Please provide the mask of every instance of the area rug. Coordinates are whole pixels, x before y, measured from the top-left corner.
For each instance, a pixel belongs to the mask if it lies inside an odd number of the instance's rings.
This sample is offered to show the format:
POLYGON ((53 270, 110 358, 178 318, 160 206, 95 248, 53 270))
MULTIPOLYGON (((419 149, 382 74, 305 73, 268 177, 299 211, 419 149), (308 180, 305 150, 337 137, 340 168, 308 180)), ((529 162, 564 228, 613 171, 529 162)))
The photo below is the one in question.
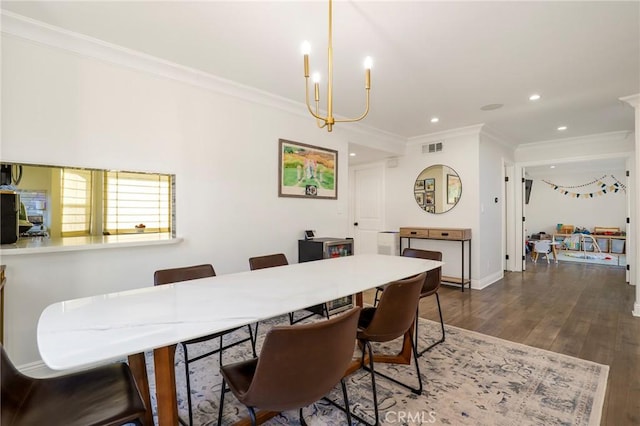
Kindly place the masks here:
MULTIPOLYGON (((376 379, 381 423, 399 425, 439 424, 458 425, 599 425, 601 416, 609 367, 604 365, 511 342, 451 326, 446 326, 446 340, 419 358, 424 388, 423 394, 419 396, 383 378, 376 379)), ((191 378, 195 425, 216 425, 221 385, 217 355, 193 363, 191 378)), ((371 383, 369 373, 360 370, 348 376, 347 385, 352 410, 366 420, 373 422, 371 383)), ((343 425, 347 422, 344 413, 325 402, 318 402, 304 409, 305 421, 311 425, 343 425)), ((187 415, 182 352, 179 345, 176 354, 176 376, 179 412, 185 420, 187 415)), ((228 392, 225 398, 223 425, 231 424, 247 415, 247 410, 228 392)), ((382 364, 376 364, 377 369, 413 384, 417 383, 414 366, 382 364)), ((439 323, 420 318, 420 335, 419 347, 424 348, 440 335, 439 323)), ((241 345, 225 352, 223 362, 228 363, 250 356, 250 347, 241 345)), ((283 413, 267 422, 271 425, 300 424, 297 411, 283 413)), ((275 324, 285 324, 287 320, 285 316, 260 323, 258 349, 267 330, 275 324)), ((373 349, 380 352, 395 353, 401 344, 399 340, 373 349)), ((155 417, 155 392, 153 380, 153 363, 148 359, 150 382, 155 417)), ((342 404, 342 394, 339 385, 328 397, 342 404)))

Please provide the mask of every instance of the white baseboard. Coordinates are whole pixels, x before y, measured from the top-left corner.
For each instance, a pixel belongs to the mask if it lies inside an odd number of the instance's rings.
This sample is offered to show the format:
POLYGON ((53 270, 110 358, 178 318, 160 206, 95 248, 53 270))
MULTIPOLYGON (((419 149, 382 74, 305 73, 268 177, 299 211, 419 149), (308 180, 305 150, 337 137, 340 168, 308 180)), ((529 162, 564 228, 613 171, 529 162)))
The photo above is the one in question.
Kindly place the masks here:
POLYGON ((640 317, 640 302, 636 302, 634 306, 634 310, 632 311, 632 315, 638 317, 640 317))
POLYGON ((479 281, 477 280, 472 280, 472 288, 477 290, 481 290, 504 278, 504 271, 500 271, 486 277, 479 281))

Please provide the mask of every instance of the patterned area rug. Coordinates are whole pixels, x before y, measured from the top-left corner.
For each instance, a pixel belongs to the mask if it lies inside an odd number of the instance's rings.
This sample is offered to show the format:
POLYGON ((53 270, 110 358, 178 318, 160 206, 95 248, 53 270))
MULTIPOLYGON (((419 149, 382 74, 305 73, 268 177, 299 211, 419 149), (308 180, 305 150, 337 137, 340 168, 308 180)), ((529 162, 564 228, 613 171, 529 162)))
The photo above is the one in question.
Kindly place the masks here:
MULTIPOLYGON (((415 395, 404 388, 382 378, 376 378, 381 424, 409 425, 430 424, 467 425, 598 425, 600 421, 609 367, 591 362, 511 342, 450 326, 446 326, 446 340, 419 358, 424 388, 422 396, 415 395)), ((220 380, 217 355, 192 363, 191 378, 195 425, 217 425, 218 404, 220 395, 220 380)), ((348 377, 347 385, 352 411, 369 421, 373 421, 371 385, 369 373, 359 370, 348 377)), ((311 425, 343 425, 347 422, 344 413, 325 402, 318 402, 304 409, 305 421, 311 425)), ((176 375, 179 411, 184 420, 187 416, 182 352, 179 345, 176 354, 176 375)), ((414 365, 375 364, 377 369, 412 384, 417 384, 414 365)), ((225 397, 223 424, 230 424, 247 415, 247 410, 228 392, 225 397)), ((439 323, 420 318, 420 348, 424 348, 440 335, 439 323)), ((227 350, 224 355, 224 362, 228 363, 251 356, 249 343, 227 350)), ((300 424, 297 411, 284 413, 270 420, 267 425, 300 424)), ((288 320, 284 316, 260 323, 258 350, 266 331, 275 324, 285 324, 288 320)), ((396 353, 401 345, 400 340, 373 348, 377 352, 396 353)), ((153 364, 148 358, 149 376, 155 416, 155 392, 153 380, 153 364)), ((342 395, 339 384, 329 397, 342 405, 342 395)), ((190 348, 190 355, 195 357, 194 349, 190 348)))

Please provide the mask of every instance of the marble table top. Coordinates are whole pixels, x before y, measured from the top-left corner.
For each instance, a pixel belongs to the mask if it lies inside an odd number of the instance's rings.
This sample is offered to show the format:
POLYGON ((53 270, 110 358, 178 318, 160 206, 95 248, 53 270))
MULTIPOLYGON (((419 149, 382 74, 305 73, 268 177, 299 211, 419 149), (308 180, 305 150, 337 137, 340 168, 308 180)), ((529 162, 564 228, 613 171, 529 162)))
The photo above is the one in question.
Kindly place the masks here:
POLYGON ((52 369, 61 370, 85 366, 121 358, 130 355, 241 326, 356 293, 441 266, 443 262, 397 256, 364 254, 258 270, 242 272, 154 287, 150 287, 59 302, 46 307, 39 318, 37 333, 38 345, 43 361, 52 369))

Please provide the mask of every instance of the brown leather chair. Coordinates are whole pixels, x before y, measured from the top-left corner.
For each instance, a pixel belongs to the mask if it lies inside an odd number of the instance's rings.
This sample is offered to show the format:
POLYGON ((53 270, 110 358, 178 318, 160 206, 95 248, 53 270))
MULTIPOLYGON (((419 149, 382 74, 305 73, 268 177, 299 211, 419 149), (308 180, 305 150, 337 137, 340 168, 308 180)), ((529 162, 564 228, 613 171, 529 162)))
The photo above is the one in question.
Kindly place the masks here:
MULTIPOLYGON (((196 361, 215 354, 219 352, 219 365, 222 366, 222 353, 224 350, 245 342, 251 342, 253 357, 256 358, 255 341, 253 331, 249 324, 248 327, 249 337, 242 339, 223 345, 223 336, 238 329, 229 330, 194 339, 180 343, 184 352, 184 364, 186 380, 187 394, 187 402, 189 419, 188 424, 193 425, 193 412, 191 396, 191 389, 189 369, 189 364, 196 361), (189 358, 188 351, 188 346, 212 340, 213 339, 219 339, 218 347, 215 349, 191 358, 189 358)), ((215 270, 211 264, 201 264, 192 266, 167 269, 155 271, 154 276, 154 285, 161 285, 203 278, 215 276, 215 270)))
POLYGON ((405 387, 418 395, 422 393, 422 382, 417 357, 417 351, 412 339, 408 339, 412 348, 418 381, 418 388, 414 388, 391 377, 374 370, 373 352, 371 342, 388 342, 404 335, 410 330, 415 320, 421 290, 426 277, 426 272, 403 280, 394 281, 386 285, 378 304, 376 307, 369 307, 362 310, 359 318, 357 338, 361 344, 362 352, 362 367, 371 372, 375 418, 375 424, 378 424, 379 420, 375 375, 377 374, 405 387), (369 359, 369 367, 364 364, 366 349, 369 359))
MULTIPOLYGON (((435 342, 423 350, 418 352, 418 358, 437 345, 445 341, 445 332, 441 306, 438 293, 441 284, 442 276, 442 267, 427 271, 426 278, 421 291, 420 298, 421 299, 435 294, 439 313, 442 334, 441 339, 435 342)), ((408 257, 418 258, 438 261, 442 261, 442 252, 410 248, 404 248, 402 255, 408 257)), ((415 328, 415 345, 417 351, 418 349, 418 321, 416 321, 415 328)), ((374 306, 379 299, 379 294, 384 290, 384 286, 376 288, 376 292, 374 306)), ((419 313, 415 314, 419 317, 419 313)))
MULTIPOLYGON (((255 270, 288 265, 287 257, 281 253, 277 254, 273 254, 261 256, 253 257, 249 259, 250 269, 255 270)), ((289 313, 289 321, 291 325, 311 317, 314 315, 319 315, 324 316, 329 320, 329 312, 326 303, 311 307, 307 309, 313 313, 297 319, 294 318, 294 312, 289 313)), ((256 333, 257 335, 257 328, 256 333)))
POLYGON ((44 425, 57 426, 120 425, 133 422, 142 426, 144 419, 145 407, 128 365, 124 363, 116 363, 98 367, 88 370, 56 377, 40 379, 27 376, 20 373, 11 362, 1 344, 1 363, 0 367, 1 381, 0 423, 4 426, 29 426, 44 425))
POLYGON ((255 409, 281 411, 299 409, 301 423, 305 425, 302 413, 302 408, 322 398, 339 382, 341 383, 348 424, 352 424, 347 393, 343 377, 352 359, 360 308, 356 307, 347 312, 332 319, 308 324, 273 327, 266 335, 259 358, 223 366, 221 370, 223 378, 218 424, 222 424, 223 403, 226 384, 239 401, 248 408, 252 425, 256 424, 255 409))

